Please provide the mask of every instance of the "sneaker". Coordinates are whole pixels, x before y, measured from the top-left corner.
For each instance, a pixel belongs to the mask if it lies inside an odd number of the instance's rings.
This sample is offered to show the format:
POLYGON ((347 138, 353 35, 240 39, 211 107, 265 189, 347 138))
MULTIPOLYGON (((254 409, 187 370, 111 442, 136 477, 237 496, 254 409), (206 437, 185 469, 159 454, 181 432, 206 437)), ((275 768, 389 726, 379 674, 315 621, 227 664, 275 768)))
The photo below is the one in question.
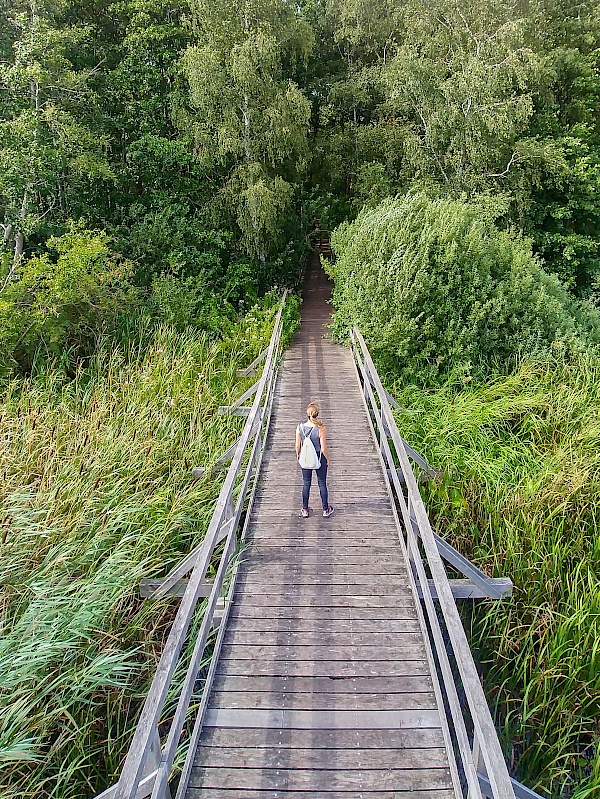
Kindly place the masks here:
POLYGON ((323 510, 323 517, 327 518, 333 514, 334 510, 333 506, 329 506, 328 508, 323 510))
POLYGON ((309 516, 309 510, 307 509, 302 508, 300 514, 301 517, 306 518, 309 516))

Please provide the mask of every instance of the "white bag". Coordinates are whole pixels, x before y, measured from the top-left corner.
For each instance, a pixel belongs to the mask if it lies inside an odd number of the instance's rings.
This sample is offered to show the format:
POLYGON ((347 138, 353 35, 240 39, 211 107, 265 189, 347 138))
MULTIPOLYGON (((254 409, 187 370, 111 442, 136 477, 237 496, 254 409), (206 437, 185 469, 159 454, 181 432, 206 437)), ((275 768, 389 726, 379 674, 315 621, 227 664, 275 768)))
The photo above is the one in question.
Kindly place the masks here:
POLYGON ((317 453, 314 445, 309 435, 304 435, 298 460, 300 467, 307 469, 318 469, 321 465, 321 460, 317 453))

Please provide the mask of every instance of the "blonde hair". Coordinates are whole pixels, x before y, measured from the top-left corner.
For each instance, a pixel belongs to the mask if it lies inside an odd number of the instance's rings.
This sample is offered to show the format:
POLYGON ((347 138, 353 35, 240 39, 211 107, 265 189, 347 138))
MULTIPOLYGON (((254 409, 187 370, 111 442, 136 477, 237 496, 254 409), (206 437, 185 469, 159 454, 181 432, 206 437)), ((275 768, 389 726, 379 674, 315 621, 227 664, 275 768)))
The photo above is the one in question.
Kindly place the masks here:
POLYGON ((312 401, 306 408, 306 414, 309 419, 312 423, 318 427, 323 427, 323 422, 318 418, 320 410, 318 405, 312 401))

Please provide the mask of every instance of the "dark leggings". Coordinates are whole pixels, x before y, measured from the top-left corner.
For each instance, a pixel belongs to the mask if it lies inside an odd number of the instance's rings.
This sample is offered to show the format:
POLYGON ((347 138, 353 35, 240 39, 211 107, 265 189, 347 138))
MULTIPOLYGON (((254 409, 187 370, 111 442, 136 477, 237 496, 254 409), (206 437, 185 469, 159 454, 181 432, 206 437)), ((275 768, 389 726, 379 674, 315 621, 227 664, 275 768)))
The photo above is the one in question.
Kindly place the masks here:
POLYGON ((321 455, 321 464, 320 468, 315 470, 302 468, 303 479, 302 500, 302 508, 308 510, 309 504, 309 498, 313 472, 316 471, 318 484, 323 508, 325 510, 329 508, 328 497, 328 492, 326 482, 328 464, 324 455, 321 455))

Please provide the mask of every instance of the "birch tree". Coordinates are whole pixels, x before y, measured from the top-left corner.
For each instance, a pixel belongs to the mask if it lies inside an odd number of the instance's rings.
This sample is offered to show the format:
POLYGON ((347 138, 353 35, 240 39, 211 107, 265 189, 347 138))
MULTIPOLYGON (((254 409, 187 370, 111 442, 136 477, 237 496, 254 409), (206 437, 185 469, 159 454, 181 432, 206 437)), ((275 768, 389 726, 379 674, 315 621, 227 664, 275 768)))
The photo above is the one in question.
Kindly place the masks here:
POLYGON ((294 7, 274 0, 192 0, 192 24, 197 43, 189 47, 184 58, 184 67, 189 80, 192 114, 186 121, 192 130, 196 149, 206 164, 222 170, 228 175, 220 196, 231 211, 239 228, 243 245, 247 252, 264 260, 271 239, 280 227, 294 191, 294 182, 307 155, 307 136, 310 113, 309 102, 291 78, 296 64, 306 58, 312 46, 311 31, 299 18, 294 7))
POLYGON ((27 237, 50 223, 55 215, 65 219, 69 214, 69 195, 73 188, 73 178, 78 175, 110 174, 103 151, 103 140, 78 121, 76 108, 85 98, 87 73, 77 73, 69 59, 69 51, 77 47, 87 34, 85 27, 60 28, 52 23, 58 8, 38 0, 28 0, 14 5, 7 17, 10 33, 4 37, 5 58, 0 66, 0 159, 0 218, 2 223, 4 246, 12 246, 15 268, 23 253, 27 237))

